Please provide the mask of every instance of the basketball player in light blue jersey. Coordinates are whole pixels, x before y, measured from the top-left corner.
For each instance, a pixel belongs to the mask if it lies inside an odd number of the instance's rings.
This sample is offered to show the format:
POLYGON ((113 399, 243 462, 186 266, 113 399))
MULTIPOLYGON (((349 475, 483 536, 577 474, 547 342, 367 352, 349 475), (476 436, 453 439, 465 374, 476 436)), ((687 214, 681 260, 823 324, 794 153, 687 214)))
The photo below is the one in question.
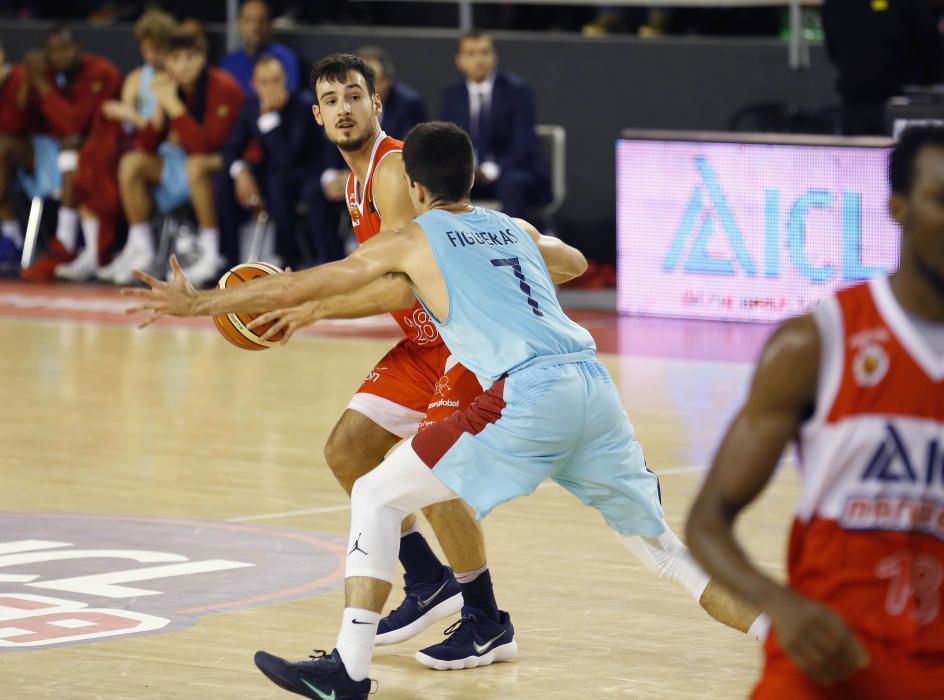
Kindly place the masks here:
MULTIPOLYGON (((414 127, 406 141, 402 155, 411 195, 419 217, 401 229, 381 232, 342 261, 218 290, 196 293, 174 263, 175 279, 165 284, 142 273, 137 276, 152 288, 126 291, 146 300, 130 311, 151 311, 144 326, 163 315, 212 315, 236 311, 259 312, 356 290, 384 275, 403 274, 429 313, 457 361, 474 372, 486 389, 470 408, 432 425, 400 445, 380 466, 356 482, 352 495, 352 518, 346 570, 346 605, 335 651, 296 663, 259 651, 255 663, 278 686, 310 698, 341 700, 365 699, 372 687, 368 675, 379 616, 394 581, 401 520, 407 515, 430 504, 459 496, 484 516, 502 502, 530 493, 549 477, 600 512, 630 550, 659 575, 678 582, 719 619, 757 637, 766 632, 767 619, 714 586, 664 521, 656 475, 649 471, 608 371, 597 360, 591 335, 563 314, 548 271, 584 263, 579 251, 540 234, 529 223, 469 204, 474 162, 470 137, 454 124, 432 122, 414 127)), ((495 658, 511 651, 513 629, 498 624, 493 635, 472 640, 478 654, 495 658)), ((288 325, 284 311, 261 315, 256 325, 275 319, 274 331, 288 325)))

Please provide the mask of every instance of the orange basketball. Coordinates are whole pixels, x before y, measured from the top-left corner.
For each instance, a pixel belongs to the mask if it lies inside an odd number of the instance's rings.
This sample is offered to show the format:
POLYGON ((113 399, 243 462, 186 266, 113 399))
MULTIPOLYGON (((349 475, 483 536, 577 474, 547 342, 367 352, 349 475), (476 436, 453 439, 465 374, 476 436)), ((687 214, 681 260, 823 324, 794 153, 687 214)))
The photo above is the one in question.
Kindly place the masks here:
MULTIPOLYGON (((237 347, 248 350, 262 350, 275 346, 285 333, 281 331, 267 341, 260 338, 271 327, 271 323, 251 330, 246 327, 259 314, 245 313, 232 313, 213 317, 214 323, 224 338, 237 347)), ((225 273, 218 282, 218 287, 222 289, 246 282, 252 279, 283 272, 278 267, 264 262, 251 262, 237 265, 225 273)))

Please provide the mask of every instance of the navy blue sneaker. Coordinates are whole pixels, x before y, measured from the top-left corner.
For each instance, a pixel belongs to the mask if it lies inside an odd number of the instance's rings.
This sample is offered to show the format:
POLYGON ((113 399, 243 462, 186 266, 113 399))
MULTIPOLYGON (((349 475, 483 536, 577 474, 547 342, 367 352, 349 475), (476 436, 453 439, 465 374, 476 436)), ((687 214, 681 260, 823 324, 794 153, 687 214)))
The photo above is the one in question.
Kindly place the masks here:
POLYGON ((421 583, 413 581, 410 576, 404 575, 406 597, 399 607, 395 609, 379 622, 376 645, 387 645, 401 642, 411 638, 420 633, 439 620, 458 614, 462 607, 463 601, 460 587, 454 576, 452 569, 444 566, 444 573, 439 581, 431 583, 421 583))
POLYGON ((448 638, 440 643, 426 648, 416 653, 416 658, 421 664, 436 670, 456 670, 488 665, 497 662, 511 660, 518 654, 518 647, 514 639, 514 630, 508 612, 500 611, 500 622, 496 623, 486 617, 484 613, 474 608, 466 606, 462 608, 462 618, 444 631, 448 638))
POLYGON ((290 662, 262 651, 256 651, 254 661, 259 670, 278 686, 288 691, 316 700, 367 700, 372 688, 372 680, 353 681, 350 677, 336 649, 330 655, 320 650, 316 650, 314 655, 304 662, 290 662))

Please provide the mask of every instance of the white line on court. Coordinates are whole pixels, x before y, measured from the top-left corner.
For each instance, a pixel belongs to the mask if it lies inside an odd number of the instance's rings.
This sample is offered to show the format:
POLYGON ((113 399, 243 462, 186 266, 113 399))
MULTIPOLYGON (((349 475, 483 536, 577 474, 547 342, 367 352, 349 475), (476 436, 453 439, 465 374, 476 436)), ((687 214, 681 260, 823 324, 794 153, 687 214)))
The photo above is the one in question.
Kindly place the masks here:
POLYGON ((323 513, 338 512, 351 509, 349 504, 342 504, 340 505, 330 506, 265 514, 236 517, 227 519, 227 522, 245 522, 275 519, 297 516, 323 513))

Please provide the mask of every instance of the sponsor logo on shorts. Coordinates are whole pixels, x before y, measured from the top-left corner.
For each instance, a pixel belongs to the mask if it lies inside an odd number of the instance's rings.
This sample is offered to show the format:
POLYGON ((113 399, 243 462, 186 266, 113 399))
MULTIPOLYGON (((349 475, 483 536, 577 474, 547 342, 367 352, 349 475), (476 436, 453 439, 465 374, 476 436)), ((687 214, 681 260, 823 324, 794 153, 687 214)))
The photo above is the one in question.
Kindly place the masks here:
POLYGON ((438 381, 435 390, 435 396, 445 396, 445 393, 452 391, 449 378, 448 376, 442 376, 438 381))
POLYGON ((458 408, 461 402, 454 400, 441 399, 441 400, 435 402, 429 403, 428 410, 436 408, 445 407, 451 407, 458 408))

